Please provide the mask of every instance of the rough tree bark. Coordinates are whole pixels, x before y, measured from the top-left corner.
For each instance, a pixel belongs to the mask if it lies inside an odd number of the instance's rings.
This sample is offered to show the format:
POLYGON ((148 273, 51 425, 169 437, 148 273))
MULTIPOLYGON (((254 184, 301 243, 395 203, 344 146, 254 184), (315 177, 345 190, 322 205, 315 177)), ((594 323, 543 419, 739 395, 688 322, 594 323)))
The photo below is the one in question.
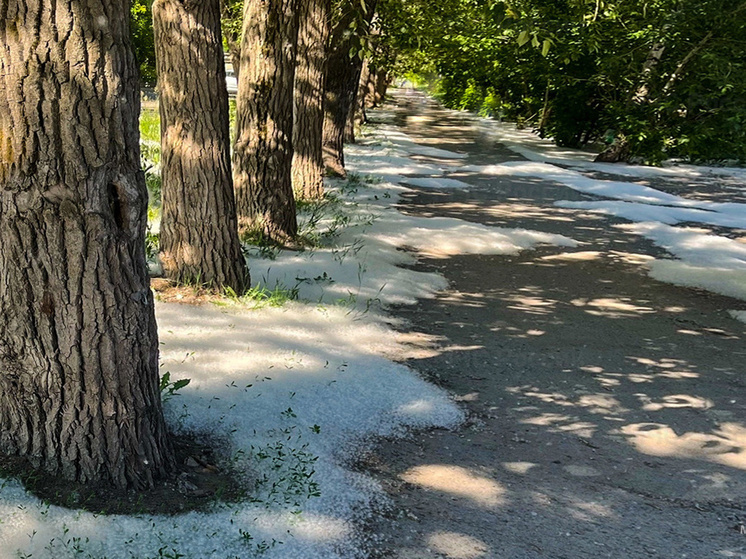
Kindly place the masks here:
POLYGON ((324 104, 323 153, 326 172, 335 176, 345 176, 344 153, 344 146, 346 127, 351 109, 354 104, 362 69, 363 61, 359 56, 350 56, 350 53, 359 37, 349 31, 353 21, 362 20, 364 24, 356 26, 358 30, 367 27, 374 15, 376 1, 372 0, 366 4, 366 10, 360 19, 359 7, 348 2, 344 6, 342 16, 332 31, 327 57, 327 72, 324 104))
POLYGON ((294 73, 298 25, 297 0, 246 0, 241 49, 241 65, 237 101, 236 143, 234 149, 234 183, 240 227, 261 232, 265 237, 284 243, 297 235, 296 207, 293 195, 291 174, 293 149, 292 144, 294 73))
POLYGON ((323 110, 323 98, 325 78, 325 61, 326 45, 330 30, 330 22, 331 0, 304 0, 300 5, 298 48, 295 81, 293 137, 294 154, 293 158, 292 175, 293 190, 297 196, 306 199, 319 199, 323 197, 323 175, 324 171, 322 148, 323 110))
POLYGON ((180 283, 200 283, 216 288, 229 287, 239 293, 250 283, 238 236, 236 211, 231 172, 228 99, 221 34, 220 0, 154 0, 153 11, 161 122, 163 216, 160 235, 161 257, 165 276, 180 283))
POLYGON ((158 341, 144 248, 147 193, 139 158, 139 88, 137 70, 130 48, 128 2, 122 0, 52 1, 4 0, 0 2, 0 274, 0 454, 27 457, 35 467, 62 478, 80 482, 109 482, 119 487, 145 488, 175 467, 161 408, 158 374, 158 341))

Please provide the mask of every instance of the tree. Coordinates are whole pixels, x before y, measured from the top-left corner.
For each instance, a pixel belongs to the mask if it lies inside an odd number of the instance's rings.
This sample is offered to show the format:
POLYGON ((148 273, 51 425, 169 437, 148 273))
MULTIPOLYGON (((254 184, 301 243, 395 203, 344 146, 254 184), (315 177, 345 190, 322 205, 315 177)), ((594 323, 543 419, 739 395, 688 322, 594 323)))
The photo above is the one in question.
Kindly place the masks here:
POLYGON ((330 30, 331 0, 308 0, 301 3, 297 60, 295 82, 293 135, 294 152, 292 174, 293 189, 296 195, 306 199, 320 199, 323 195, 323 175, 324 171, 322 150, 323 110, 323 99, 325 80, 325 63, 326 45, 330 30))
POLYGON ((158 374, 158 340, 144 247, 147 193, 139 158, 139 92, 137 70, 130 46, 128 2, 121 0, 95 0, 54 3, 55 10, 43 3, 18 0, 2 3, 0 34, 0 312, 0 454, 26 457, 33 466, 59 477, 80 482, 108 482, 119 487, 145 488, 175 467, 161 408, 158 374))
POLYGON ((239 224, 242 229, 255 231, 278 242, 287 242, 297 235, 297 220, 291 180, 294 74, 298 24, 296 0, 246 0, 241 45, 241 64, 237 101, 236 140, 234 151, 234 178, 239 224))
POLYGON ((200 283, 216 288, 228 287, 240 293, 248 286, 248 275, 238 236, 236 211, 231 172, 228 103, 220 23, 220 0, 154 0, 153 11, 159 85, 161 128, 163 213, 160 239, 161 255, 165 276, 180 283, 200 283))
POLYGON ((327 56, 327 71, 324 102, 323 153, 325 167, 328 173, 339 176, 345 176, 344 161, 344 150, 345 134, 352 109, 354 105, 363 65, 365 45, 371 22, 375 12, 376 0, 365 2, 358 0, 341 0, 337 7, 337 20, 331 33, 330 44, 327 56))

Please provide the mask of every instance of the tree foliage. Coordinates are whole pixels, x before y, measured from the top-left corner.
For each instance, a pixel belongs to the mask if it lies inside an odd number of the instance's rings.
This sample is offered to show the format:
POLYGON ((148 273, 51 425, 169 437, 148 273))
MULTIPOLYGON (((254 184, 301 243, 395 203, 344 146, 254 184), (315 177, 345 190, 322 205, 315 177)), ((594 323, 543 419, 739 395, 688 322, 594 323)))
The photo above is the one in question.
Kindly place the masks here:
POLYGON ((130 15, 130 26, 133 50, 139 67, 141 79, 145 84, 154 84, 156 80, 156 68, 155 47, 152 16, 152 8, 153 0, 131 0, 130 15))
POLYGON ((449 107, 479 110, 485 114, 528 121, 562 145, 575 146, 621 138, 628 142, 632 153, 654 162, 664 157, 683 157, 693 160, 746 159, 745 123, 746 113, 746 3, 732 0, 707 0, 700 2, 677 0, 385 0, 380 10, 382 27, 393 51, 399 53, 398 68, 437 78, 437 92, 449 107))

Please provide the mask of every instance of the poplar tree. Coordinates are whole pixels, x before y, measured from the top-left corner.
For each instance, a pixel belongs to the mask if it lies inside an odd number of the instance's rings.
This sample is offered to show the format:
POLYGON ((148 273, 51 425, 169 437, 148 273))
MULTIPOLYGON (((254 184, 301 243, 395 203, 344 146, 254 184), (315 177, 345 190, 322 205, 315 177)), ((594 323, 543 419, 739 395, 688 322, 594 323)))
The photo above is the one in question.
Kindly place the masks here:
POLYGON ((106 482, 122 488, 147 488, 174 468, 173 454, 166 433, 159 392, 157 331, 145 255, 147 193, 139 157, 139 78, 129 39, 129 2, 122 0, 98 0, 55 2, 8 0, 0 3, 0 263, 0 454, 27 458, 33 467, 61 478, 78 482, 106 482))

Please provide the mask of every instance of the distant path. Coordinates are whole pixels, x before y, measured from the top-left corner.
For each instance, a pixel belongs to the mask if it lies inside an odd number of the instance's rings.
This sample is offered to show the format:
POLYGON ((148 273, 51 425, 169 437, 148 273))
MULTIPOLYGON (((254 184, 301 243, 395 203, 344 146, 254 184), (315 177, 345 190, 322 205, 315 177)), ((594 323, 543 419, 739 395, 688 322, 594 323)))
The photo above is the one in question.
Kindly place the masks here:
MULTIPOLYGON (((650 280, 643 265, 646 256, 664 254, 649 241, 611 227, 625 220, 554 207, 554 201, 593 199, 561 185, 530 178, 464 176, 453 177, 474 185, 472 190, 419 190, 405 197, 400 210, 422 216, 449 216, 498 227, 523 228, 567 235, 583 243, 577 249, 543 248, 514 256, 467 256, 421 261, 421 269, 442 272, 452 285, 449 292, 394 313, 410 323, 403 331, 419 333, 401 360, 453 393, 469 412, 469 422, 458 431, 417 433, 409 441, 384 442, 360 464, 374 474, 393 499, 393 508, 367 526, 372 536, 383 540, 372 546, 370 557, 543 559, 746 558, 746 536, 738 531, 746 524, 746 326, 728 316, 726 309, 745 308, 743 302, 650 280)), ((401 130, 426 145, 469 154, 464 164, 489 164, 522 158, 475 132, 464 117, 441 109, 417 93, 393 98, 401 130)))

